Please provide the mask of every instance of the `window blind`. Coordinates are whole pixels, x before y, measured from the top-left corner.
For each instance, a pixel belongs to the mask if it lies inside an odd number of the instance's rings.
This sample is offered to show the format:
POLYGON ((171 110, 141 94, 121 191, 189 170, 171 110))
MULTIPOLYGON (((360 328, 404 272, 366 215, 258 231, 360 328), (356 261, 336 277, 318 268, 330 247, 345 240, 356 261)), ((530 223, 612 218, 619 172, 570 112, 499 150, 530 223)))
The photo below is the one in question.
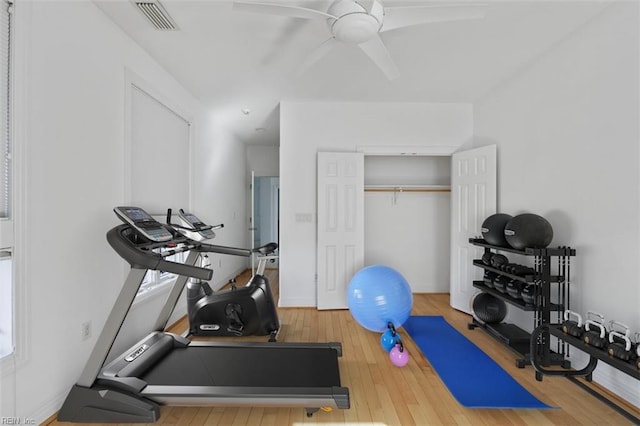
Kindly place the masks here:
POLYGON ((4 0, 0 0, 0 218, 10 218, 11 206, 11 138, 10 113, 11 97, 10 87, 11 45, 11 2, 4 0))
MULTIPOLYGON (((0 0, 0 226, 0 247, 7 248, 12 245, 12 238, 6 240, 3 229, 8 226, 12 227, 11 221, 5 220, 11 216, 11 143, 10 111, 11 103, 10 88, 11 76, 10 72, 11 60, 11 2, 4 0, 0 0)), ((0 359, 14 352, 14 293, 12 274, 12 267, 13 263, 10 251, 2 249, 0 253, 0 359)), ((0 376, 4 373, 0 370, 0 376)))

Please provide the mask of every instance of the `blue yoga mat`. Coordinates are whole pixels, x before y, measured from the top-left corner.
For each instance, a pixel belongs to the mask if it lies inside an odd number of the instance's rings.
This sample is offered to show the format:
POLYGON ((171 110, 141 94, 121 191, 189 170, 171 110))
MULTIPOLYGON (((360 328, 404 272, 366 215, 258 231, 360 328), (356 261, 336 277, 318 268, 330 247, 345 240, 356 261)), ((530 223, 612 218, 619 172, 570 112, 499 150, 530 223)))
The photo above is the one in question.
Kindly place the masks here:
POLYGON ((471 408, 493 408, 546 409, 553 408, 543 403, 532 395, 486 354, 448 323, 440 316, 412 316, 404 323, 403 327, 417 345, 454 397, 461 405, 471 408))

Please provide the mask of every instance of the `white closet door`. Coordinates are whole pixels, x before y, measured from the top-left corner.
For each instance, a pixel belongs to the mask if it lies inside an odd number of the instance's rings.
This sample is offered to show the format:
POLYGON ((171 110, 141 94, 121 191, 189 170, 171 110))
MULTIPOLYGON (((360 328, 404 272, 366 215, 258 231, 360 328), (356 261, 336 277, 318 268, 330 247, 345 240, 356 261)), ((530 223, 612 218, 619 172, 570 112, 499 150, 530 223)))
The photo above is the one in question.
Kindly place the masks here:
POLYGON ((451 198, 452 202, 451 235, 451 260, 450 305, 456 309, 471 314, 470 299, 474 293, 473 280, 479 280, 482 276, 482 270, 472 265, 473 259, 481 257, 482 249, 470 245, 469 238, 481 235, 480 227, 486 217, 496 212, 497 200, 497 182, 496 171, 497 167, 496 146, 493 145, 455 153, 452 157, 451 178, 451 198))
POLYGON ((347 287, 352 277, 364 264, 364 155, 360 153, 320 153, 318 155, 318 173, 317 192, 318 196, 317 213, 318 226, 317 251, 317 309, 347 309, 347 287))

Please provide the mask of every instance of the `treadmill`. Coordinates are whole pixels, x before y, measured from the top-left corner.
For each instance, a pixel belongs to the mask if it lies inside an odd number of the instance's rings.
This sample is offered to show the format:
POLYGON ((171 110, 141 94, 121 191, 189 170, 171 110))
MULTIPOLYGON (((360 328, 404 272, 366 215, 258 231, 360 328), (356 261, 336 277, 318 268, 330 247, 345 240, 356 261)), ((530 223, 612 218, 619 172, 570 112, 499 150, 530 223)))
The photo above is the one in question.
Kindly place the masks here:
POLYGON ((349 389, 341 386, 338 359, 343 353, 339 342, 323 343, 229 343, 190 341, 187 336, 164 332, 170 316, 189 278, 210 280, 214 271, 195 265, 200 254, 210 252, 244 256, 251 256, 251 250, 207 244, 190 238, 178 232, 169 225, 161 224, 139 207, 117 207, 113 210, 124 223, 108 231, 107 239, 111 247, 132 266, 123 287, 78 381, 71 389, 58 415, 58 420, 73 422, 156 422, 159 417, 159 406, 164 404, 186 406, 256 406, 303 407, 309 417, 318 410, 349 409, 349 389), (150 333, 133 346, 106 364, 107 357, 148 270, 164 271, 178 275, 150 333), (189 253, 184 263, 169 261, 167 257, 184 252, 189 253))

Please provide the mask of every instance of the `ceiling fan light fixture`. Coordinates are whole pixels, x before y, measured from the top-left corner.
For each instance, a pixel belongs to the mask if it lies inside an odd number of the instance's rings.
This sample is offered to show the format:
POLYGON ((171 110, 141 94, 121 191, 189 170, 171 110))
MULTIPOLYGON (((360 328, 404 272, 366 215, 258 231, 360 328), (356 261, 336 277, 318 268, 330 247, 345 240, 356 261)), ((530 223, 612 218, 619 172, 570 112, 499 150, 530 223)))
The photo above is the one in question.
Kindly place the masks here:
POLYGON ((364 13, 354 13, 340 17, 337 21, 336 19, 331 26, 332 33, 337 40, 347 43, 358 44, 367 41, 377 34, 380 27, 379 22, 371 15, 364 13))
POLYGON ((329 19, 328 24, 333 35, 337 40, 346 43, 359 44, 369 40, 378 33, 382 25, 382 20, 384 13, 382 8, 374 8, 369 12, 360 4, 352 0, 336 0, 326 12, 338 18, 336 19, 329 19))

